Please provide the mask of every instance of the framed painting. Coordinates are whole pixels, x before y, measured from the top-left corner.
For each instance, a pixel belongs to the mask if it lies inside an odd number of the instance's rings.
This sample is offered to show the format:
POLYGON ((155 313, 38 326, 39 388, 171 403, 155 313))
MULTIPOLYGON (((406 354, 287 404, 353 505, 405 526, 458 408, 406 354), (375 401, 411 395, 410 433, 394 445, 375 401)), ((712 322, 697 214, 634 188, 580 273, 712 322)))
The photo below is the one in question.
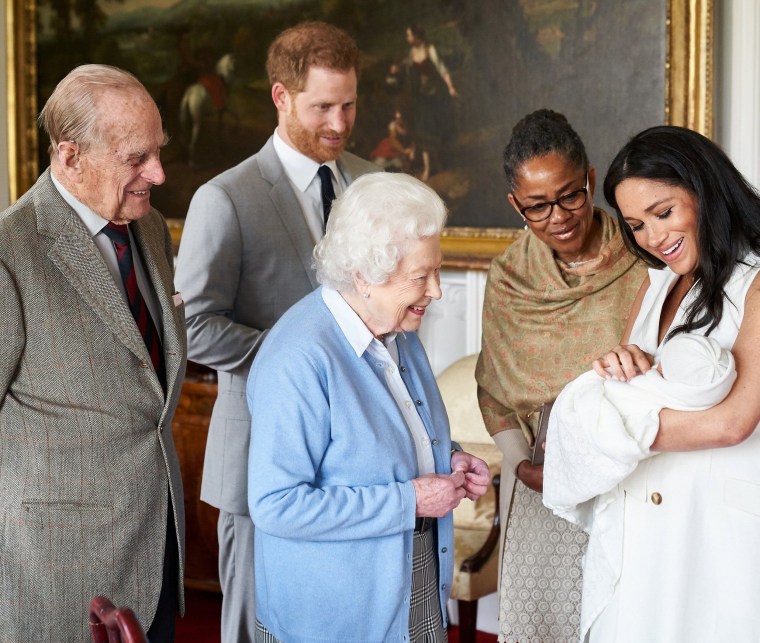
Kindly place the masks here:
POLYGON ((682 125, 712 135, 712 0, 479 0, 471 2, 456 0, 181 0, 11 0, 7 3, 10 162, 12 200, 24 192, 47 163, 46 145, 40 139, 34 118, 58 80, 77 64, 100 61, 130 70, 144 83, 159 104, 171 142, 162 155, 168 182, 155 192, 154 203, 170 220, 183 218, 196 187, 258 150, 277 125, 264 67, 267 45, 281 29, 305 19, 322 19, 343 27, 356 38, 363 53, 357 123, 351 141, 352 151, 394 171, 407 171, 427 181, 445 200, 451 213, 443 241, 447 267, 482 267, 520 233, 521 218, 507 206, 500 156, 515 123, 526 113, 545 106, 564 113, 584 140, 591 160, 601 177, 618 148, 635 132, 660 122, 682 125), (426 50, 425 60, 413 60, 413 47, 426 50))

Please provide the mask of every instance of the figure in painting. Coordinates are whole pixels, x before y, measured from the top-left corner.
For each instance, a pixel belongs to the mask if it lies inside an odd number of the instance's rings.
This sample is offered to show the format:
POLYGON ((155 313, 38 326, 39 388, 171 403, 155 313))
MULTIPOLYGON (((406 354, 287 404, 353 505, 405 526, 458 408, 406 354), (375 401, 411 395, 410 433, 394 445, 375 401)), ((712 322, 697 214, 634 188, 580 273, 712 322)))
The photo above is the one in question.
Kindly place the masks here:
POLYGON ((238 120, 237 115, 229 108, 227 99, 229 90, 235 70, 235 56, 231 53, 226 53, 213 65, 208 69, 200 73, 196 82, 189 86, 183 95, 180 106, 180 123, 183 133, 190 129, 189 139, 187 144, 188 162, 192 167, 196 163, 195 154, 202 123, 206 115, 213 112, 216 116, 218 129, 221 135, 222 119, 225 114, 229 114, 236 125, 238 120))
POLYGON ((413 138, 413 134, 401 110, 396 110, 393 118, 388 125, 388 136, 380 140, 368 158, 387 171, 410 173, 412 166, 416 158, 416 150, 413 138))
POLYGON ((426 39, 424 28, 416 24, 410 24, 406 30, 406 39, 410 47, 407 59, 400 65, 391 66, 388 80, 389 84, 402 85, 413 117, 414 138, 422 165, 418 177, 425 182, 430 178, 431 170, 436 164, 440 165, 440 154, 444 139, 450 133, 453 120, 452 98, 459 96, 448 70, 433 44, 426 39))

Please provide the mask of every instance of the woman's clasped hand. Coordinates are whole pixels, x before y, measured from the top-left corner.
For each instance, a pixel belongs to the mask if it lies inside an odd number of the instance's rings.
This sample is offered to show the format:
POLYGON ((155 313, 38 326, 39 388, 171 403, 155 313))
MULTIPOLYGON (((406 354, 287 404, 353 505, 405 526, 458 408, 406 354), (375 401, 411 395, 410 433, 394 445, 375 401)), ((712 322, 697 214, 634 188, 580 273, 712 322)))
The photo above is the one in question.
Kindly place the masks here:
POLYGON ((634 344, 618 345, 600 357, 594 360, 591 365, 593 369, 597 374, 606 379, 614 377, 622 381, 626 381, 649 370, 654 362, 654 357, 634 344))

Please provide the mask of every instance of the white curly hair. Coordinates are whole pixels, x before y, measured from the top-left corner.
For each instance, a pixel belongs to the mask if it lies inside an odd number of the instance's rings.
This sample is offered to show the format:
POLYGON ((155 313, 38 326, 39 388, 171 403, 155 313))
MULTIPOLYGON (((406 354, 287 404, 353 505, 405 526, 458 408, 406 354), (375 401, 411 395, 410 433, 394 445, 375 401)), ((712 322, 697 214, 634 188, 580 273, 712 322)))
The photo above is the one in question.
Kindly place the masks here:
POLYGON ((378 172, 364 175, 354 181, 342 195, 333 202, 326 233, 313 252, 318 282, 339 291, 354 290, 354 277, 358 276, 370 284, 377 285, 385 283, 393 273, 413 242, 440 235, 445 224, 447 213, 444 203, 434 190, 415 178, 407 174, 378 172))

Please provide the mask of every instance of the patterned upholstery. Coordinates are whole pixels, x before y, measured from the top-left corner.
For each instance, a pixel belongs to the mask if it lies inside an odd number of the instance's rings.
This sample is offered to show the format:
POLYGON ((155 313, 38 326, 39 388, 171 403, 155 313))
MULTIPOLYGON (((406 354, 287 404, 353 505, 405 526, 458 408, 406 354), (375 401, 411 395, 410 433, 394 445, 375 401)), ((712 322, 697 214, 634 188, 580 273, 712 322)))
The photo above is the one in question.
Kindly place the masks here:
MULTIPOLYGON (((475 641, 475 617, 478 599, 484 596, 497 591, 498 567, 498 522, 494 527, 494 515, 499 506, 493 485, 486 494, 474 503, 468 500, 463 501, 454 512, 455 566, 451 597, 458 600, 461 642, 475 641), (465 572, 461 567, 465 561, 482 550, 487 542, 491 550, 480 553, 484 560, 470 561, 470 567, 474 562, 476 569, 465 572)), ((458 442, 463 450, 479 457, 488 463, 492 477, 500 474, 502 455, 485 428, 478 406, 474 373, 477 355, 470 355, 459 360, 447 368, 437 379, 450 420, 452 440, 458 442)))

